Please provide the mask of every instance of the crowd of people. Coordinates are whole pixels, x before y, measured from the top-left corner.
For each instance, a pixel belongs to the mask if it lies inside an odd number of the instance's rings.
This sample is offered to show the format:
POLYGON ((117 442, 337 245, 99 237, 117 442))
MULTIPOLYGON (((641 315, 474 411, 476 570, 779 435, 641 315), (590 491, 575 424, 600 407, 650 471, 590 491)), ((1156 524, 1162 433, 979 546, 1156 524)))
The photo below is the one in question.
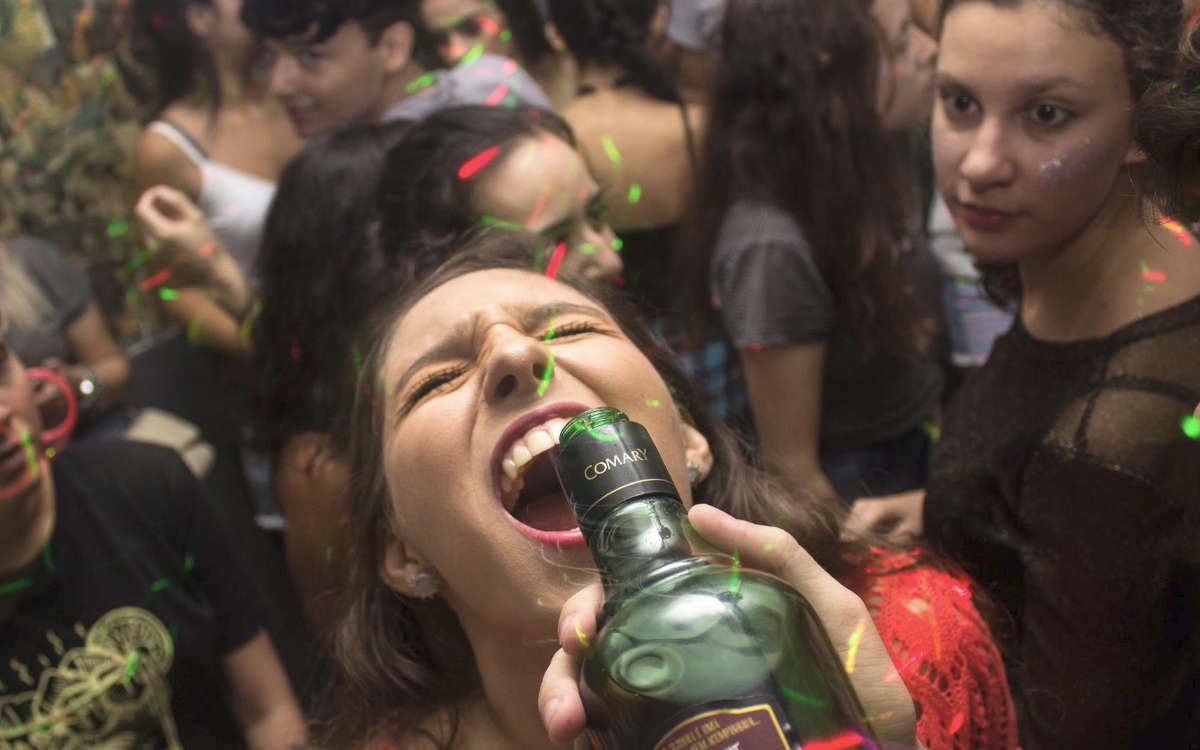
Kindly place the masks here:
POLYGON ((139 379, 75 265, 44 239, 19 234, 0 240, 0 748, 548 748, 585 744, 588 719, 577 678, 602 611, 599 577, 550 465, 562 424, 588 408, 612 405, 649 430, 699 534, 716 548, 790 583, 808 599, 843 661, 874 735, 858 746, 941 749, 1200 747, 1200 263, 1200 9, 1185 0, 131 0, 137 46, 156 77, 157 111, 138 141, 133 216, 146 245, 140 287, 220 372, 227 436, 204 435, 236 465, 255 514, 231 515, 197 457, 194 425, 134 411, 139 379), (280 638, 309 642, 316 663, 302 679, 280 638), (265 591, 282 579, 303 616, 289 620, 265 591), (247 553, 247 535, 281 546, 275 558, 247 553))

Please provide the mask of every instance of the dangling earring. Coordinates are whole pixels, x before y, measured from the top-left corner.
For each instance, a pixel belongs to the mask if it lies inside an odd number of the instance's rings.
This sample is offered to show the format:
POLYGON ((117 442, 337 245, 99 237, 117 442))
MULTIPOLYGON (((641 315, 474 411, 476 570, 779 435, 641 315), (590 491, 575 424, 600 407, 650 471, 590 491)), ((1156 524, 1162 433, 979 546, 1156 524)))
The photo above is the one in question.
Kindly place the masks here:
POLYGON ((410 574, 409 578, 410 596, 420 599, 428 599, 432 598, 438 594, 441 582, 437 574, 434 572, 426 570, 419 570, 410 574))
POLYGON ((701 471, 699 465, 690 459, 685 459, 685 465, 690 485, 695 486, 701 481, 701 471))

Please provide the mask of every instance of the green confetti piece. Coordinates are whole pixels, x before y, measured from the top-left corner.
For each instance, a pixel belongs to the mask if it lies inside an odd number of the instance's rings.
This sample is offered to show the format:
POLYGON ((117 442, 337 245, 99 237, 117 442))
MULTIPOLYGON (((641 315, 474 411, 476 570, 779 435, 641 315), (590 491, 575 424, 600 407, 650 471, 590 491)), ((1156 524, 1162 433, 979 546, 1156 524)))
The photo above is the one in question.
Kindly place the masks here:
POLYGON ((642 199, 642 187, 637 183, 631 185, 629 189, 628 200, 631 204, 637 204, 642 199))
POLYGON ((176 299, 178 296, 178 292, 173 289, 164 287, 159 290, 159 295, 161 299, 167 301, 176 299))
POLYGON ((596 246, 592 243, 584 243, 577 249, 581 254, 588 255, 594 254, 596 251, 596 246))
POLYGON ((1193 440, 1200 439, 1200 420, 1192 415, 1185 415, 1181 420, 1181 427, 1184 434, 1189 438, 1193 440))
POLYGON ((123 677, 123 681, 128 684, 136 670, 140 660, 140 652, 135 650, 131 655, 130 661, 126 669, 123 677))
POLYGON ((476 44, 472 49, 465 54, 458 64, 458 67, 467 67, 474 63, 483 53, 484 49, 482 44, 476 44))
POLYGON ((332 546, 327 546, 325 550, 324 561, 325 566, 328 567, 331 565, 333 557, 334 552, 332 546))
POLYGON ((56 450, 52 447, 48 447, 45 452, 47 459, 53 459, 57 454, 56 450))
POLYGON ((624 246, 623 241, 621 238, 618 237, 613 239, 612 246, 613 250, 617 252, 621 252, 624 246))
POLYGON ((615 143, 610 135, 604 135, 602 138, 602 146, 609 158, 618 168, 622 162, 622 156, 615 143))
POLYGON ((550 380, 553 374, 555 364, 553 354, 549 353, 545 371, 537 390, 538 397, 543 397, 549 386, 550 380))
POLYGON ((33 584, 32 578, 24 578, 1 585, 0 586, 0 596, 10 595, 30 588, 33 584))
POLYGON ((165 589, 169 585, 169 581, 166 579, 159 579, 151 584, 150 588, 152 592, 158 593, 165 589))
POLYGON ((363 369, 363 357, 356 344, 352 349, 352 356, 357 380, 361 380, 363 369))
POLYGON ((195 563, 195 559, 193 555, 189 553, 185 556, 184 565, 184 570, 189 573, 194 567, 195 563))
POLYGON ((509 42, 512 38, 512 33, 510 29, 503 29, 499 35, 499 39, 504 42, 509 42))
POLYGON ((740 558, 736 548, 733 553, 733 562, 730 585, 730 594, 735 597, 738 596, 740 589, 740 558))
POLYGON ((929 437, 931 441, 936 442, 940 440, 941 432, 939 427, 930 422, 926 422, 921 425, 921 430, 929 437))
POLYGON ((480 222, 485 226, 493 226, 514 231, 525 231, 521 225, 486 215, 481 217, 480 222))
POLYGON ((43 562, 49 572, 54 572, 56 568, 52 554, 48 542, 43 548, 43 562))
POLYGON ((437 77, 435 73, 430 72, 423 75, 408 84, 407 88, 407 92, 411 94, 433 85, 436 81, 437 77))
POLYGON ((788 698, 807 705, 819 708, 827 707, 827 701, 822 699, 815 698, 801 694, 795 690, 783 685, 779 685, 780 689, 788 698))
POLYGON ((129 232, 129 223, 127 220, 119 219, 113 219, 107 226, 107 235, 112 238, 123 236, 129 232))
POLYGON ((659 400, 655 399, 651 399, 647 398, 646 401, 646 405, 655 408, 659 407, 661 405, 659 400))

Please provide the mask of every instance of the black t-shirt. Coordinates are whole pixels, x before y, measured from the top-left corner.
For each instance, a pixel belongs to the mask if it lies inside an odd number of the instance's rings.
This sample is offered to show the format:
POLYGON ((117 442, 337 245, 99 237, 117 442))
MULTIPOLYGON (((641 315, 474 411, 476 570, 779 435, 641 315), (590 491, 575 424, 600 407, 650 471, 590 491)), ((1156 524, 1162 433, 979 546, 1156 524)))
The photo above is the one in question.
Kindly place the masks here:
POLYGON ((53 465, 56 499, 55 529, 42 555, 25 569, 0 579, 0 611, 5 613, 0 621, 0 748, 230 748, 242 746, 241 735, 226 704, 220 657, 244 644, 262 629, 259 595, 214 506, 207 501, 195 479, 172 451, 140 443, 102 442, 70 447, 53 465))
POLYGON ((941 440, 935 448, 924 511, 924 530, 934 544, 961 563, 989 593, 1000 611, 995 631, 1006 661, 1025 748, 1200 748, 1200 445, 1192 429, 1191 414, 1200 399, 1200 297, 1137 321, 1104 338, 1064 343, 1035 340, 1019 321, 996 342, 986 366, 969 378, 946 413, 941 440))

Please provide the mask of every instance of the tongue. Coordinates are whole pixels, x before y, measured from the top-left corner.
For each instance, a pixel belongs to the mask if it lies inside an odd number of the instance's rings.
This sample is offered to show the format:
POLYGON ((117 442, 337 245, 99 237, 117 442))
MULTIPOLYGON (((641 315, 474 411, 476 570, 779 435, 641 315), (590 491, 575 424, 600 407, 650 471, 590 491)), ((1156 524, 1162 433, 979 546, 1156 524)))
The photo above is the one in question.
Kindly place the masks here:
POLYGON ((567 531, 577 527, 577 521, 563 494, 559 491, 537 495, 525 503, 517 515, 518 520, 529 526, 542 531, 567 531))

